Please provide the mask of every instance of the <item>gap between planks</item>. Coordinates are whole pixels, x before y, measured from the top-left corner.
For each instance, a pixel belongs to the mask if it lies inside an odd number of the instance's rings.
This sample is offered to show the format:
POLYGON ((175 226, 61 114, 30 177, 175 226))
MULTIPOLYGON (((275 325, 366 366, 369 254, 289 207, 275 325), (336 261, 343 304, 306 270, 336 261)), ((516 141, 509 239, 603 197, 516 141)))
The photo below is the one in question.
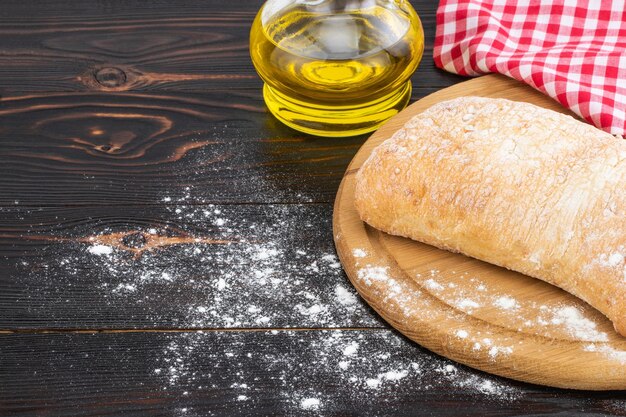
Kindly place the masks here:
POLYGON ((274 331, 283 332, 306 332, 329 331, 395 331, 386 327, 332 327, 330 328, 227 328, 204 328, 156 329, 59 329, 52 328, 44 329, 0 329, 0 335, 33 334, 107 334, 130 333, 197 333, 201 332, 206 333, 236 333, 240 332, 249 333, 261 333, 274 331))
POLYGON ((207 202, 183 202, 172 200, 171 203, 162 202, 150 203, 137 203, 99 204, 94 202, 88 203, 66 204, 29 205, 16 204, 0 205, 0 210, 14 209, 17 208, 30 210, 39 209, 80 208, 99 207, 121 207, 125 208, 140 207, 169 207, 179 205, 183 203, 187 206, 197 206, 199 207, 212 205, 217 206, 269 206, 276 205, 324 205, 333 204, 335 200, 331 201, 321 200, 311 201, 261 202, 207 202))

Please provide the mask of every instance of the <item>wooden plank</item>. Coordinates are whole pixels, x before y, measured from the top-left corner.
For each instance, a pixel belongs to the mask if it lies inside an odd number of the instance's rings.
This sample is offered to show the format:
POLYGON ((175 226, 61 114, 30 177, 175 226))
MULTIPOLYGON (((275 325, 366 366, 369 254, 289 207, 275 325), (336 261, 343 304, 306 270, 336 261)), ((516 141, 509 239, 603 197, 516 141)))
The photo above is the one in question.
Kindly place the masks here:
POLYGON ((0 335, 0 410, 9 415, 99 416, 104 415, 233 416, 308 415, 341 416, 351 415, 402 416, 512 416, 562 415, 573 416, 592 416, 623 415, 626 411, 626 393, 609 392, 597 393, 566 391, 521 384, 477 372, 427 352, 392 331, 305 331, 180 333, 0 335))
MULTIPOLYGON (((29 2, 4 1, 0 22, 0 92, 7 94, 32 92, 87 91, 139 91, 156 90, 179 91, 204 91, 217 89, 250 88, 260 89, 261 83, 249 59, 248 45, 249 27, 262 2, 255 0, 224 2, 199 2, 190 0, 173 2, 153 1, 97 2, 93 1, 51 1, 39 6, 35 14, 29 2)), ((436 2, 424 0, 413 2, 420 13, 427 36, 427 48, 423 66, 414 78, 417 86, 440 87, 453 84, 459 78, 435 69, 432 59, 432 44, 434 36, 436 2)))
POLYGON ((125 206, 51 208, 43 209, 5 208, 0 211, 0 330, 74 329, 176 329, 297 327, 301 328, 382 327, 379 317, 362 302, 346 278, 335 254, 331 228, 332 205, 324 204, 260 206, 254 205, 230 205, 226 206, 192 205, 185 200, 158 207, 125 206))
MULTIPOLYGON (((0 110, 0 206, 25 205, 33 206, 113 204, 158 204, 165 194, 176 200, 188 194, 187 186, 193 188, 192 202, 241 203, 332 202, 346 167, 367 136, 338 139, 311 137, 287 128, 266 112, 259 90, 217 91, 202 94, 82 93, 53 93, 3 98, 0 110)), ((416 94, 427 94, 435 89, 420 89, 416 94)))
POLYGON ((259 92, 214 91, 203 94, 182 94, 168 95, 125 93, 63 93, 4 98, 0 109, 0 206, 21 205, 157 204, 166 194, 176 200, 185 196, 187 187, 193 187, 193 202, 252 203, 333 201, 338 184, 348 163, 365 138, 357 137, 343 139, 315 138, 300 134, 282 125, 267 113, 259 92))

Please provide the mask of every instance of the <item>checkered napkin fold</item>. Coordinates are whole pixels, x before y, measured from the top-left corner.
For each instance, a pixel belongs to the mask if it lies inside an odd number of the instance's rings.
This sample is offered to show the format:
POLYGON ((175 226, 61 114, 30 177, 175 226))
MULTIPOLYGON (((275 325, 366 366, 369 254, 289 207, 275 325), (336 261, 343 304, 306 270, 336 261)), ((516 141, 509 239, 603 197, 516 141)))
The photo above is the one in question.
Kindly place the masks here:
POLYGON ((626 129, 626 0, 441 0, 437 13, 437 29, 434 51, 434 59, 437 66, 453 73, 472 76, 493 72, 500 73, 521 81, 548 95, 599 128, 610 133, 624 136, 626 129))

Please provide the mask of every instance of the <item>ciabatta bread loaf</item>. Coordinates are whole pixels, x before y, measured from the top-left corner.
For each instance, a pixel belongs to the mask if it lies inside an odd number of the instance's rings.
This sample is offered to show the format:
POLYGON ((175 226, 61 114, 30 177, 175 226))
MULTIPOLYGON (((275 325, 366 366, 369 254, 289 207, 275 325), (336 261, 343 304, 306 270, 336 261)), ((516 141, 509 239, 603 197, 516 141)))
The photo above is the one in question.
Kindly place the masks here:
POLYGON ((464 97, 438 104, 415 117, 374 151, 358 172, 356 182, 356 206, 362 219, 375 228, 479 259, 544 280, 581 298, 607 316, 620 334, 626 335, 626 142, 570 117, 529 104, 499 99, 464 97))

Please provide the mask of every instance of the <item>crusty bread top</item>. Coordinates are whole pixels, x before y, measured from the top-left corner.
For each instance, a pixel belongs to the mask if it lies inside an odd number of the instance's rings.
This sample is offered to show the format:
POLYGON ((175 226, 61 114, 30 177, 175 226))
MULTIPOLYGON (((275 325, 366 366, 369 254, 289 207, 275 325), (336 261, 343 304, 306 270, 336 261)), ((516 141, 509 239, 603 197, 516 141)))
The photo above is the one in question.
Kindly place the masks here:
POLYGON ((569 116, 526 103, 475 97, 463 97, 437 104, 412 119, 390 139, 374 150, 357 175, 356 188, 356 205, 363 220, 386 232, 411 238, 481 259, 540 278, 557 285, 586 300, 605 313, 626 314, 626 188, 626 142, 569 116))

